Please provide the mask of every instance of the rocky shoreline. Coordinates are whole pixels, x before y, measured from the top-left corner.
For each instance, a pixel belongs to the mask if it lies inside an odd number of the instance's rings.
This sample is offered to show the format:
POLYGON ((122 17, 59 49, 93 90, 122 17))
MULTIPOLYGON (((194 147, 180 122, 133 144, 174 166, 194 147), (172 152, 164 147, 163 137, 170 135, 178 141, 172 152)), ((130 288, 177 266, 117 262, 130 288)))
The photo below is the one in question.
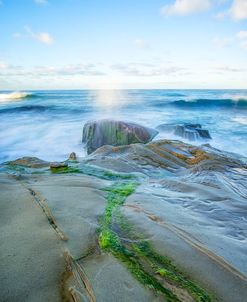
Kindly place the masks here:
MULTIPOLYGON (((129 134, 130 128, 117 124, 118 132, 109 131, 112 139, 112 132, 121 143, 114 146, 106 145, 102 141, 93 153, 89 143, 90 155, 80 159, 74 154, 64 163, 52 163, 28 157, 0 165, 0 208, 1 244, 0 279, 1 301, 98 301, 102 302, 119 301, 212 301, 241 302, 245 300, 247 295, 246 237, 247 221, 246 213, 247 205, 246 183, 247 168, 244 163, 228 154, 212 148, 208 144, 198 147, 178 141, 164 140, 151 141, 155 133, 148 137, 131 125, 135 135, 129 134), (130 144, 133 137, 142 141, 130 144), (128 135, 123 136, 121 131, 127 131, 128 135), (147 139, 146 143, 142 142, 143 136, 147 139)), ((92 128, 87 131, 90 139, 95 138, 92 128)), ((88 139, 85 134, 84 141, 88 139)))

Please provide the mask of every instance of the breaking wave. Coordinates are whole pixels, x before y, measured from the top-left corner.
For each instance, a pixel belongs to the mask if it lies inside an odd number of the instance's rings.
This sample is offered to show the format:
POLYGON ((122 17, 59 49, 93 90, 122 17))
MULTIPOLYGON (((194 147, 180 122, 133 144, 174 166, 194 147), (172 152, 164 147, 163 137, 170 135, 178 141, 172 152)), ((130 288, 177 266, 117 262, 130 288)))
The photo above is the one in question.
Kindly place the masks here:
POLYGON ((247 118, 245 117, 236 117, 231 119, 233 120, 231 121, 234 121, 238 123, 243 125, 247 125, 247 118))
POLYGON ((165 102, 167 101, 162 102, 160 101, 153 104, 156 107, 173 106, 178 107, 182 109, 196 109, 209 108, 207 109, 214 108, 235 109, 247 109, 247 97, 246 99, 240 98, 233 98, 231 99, 207 99, 181 100, 177 100, 170 102, 165 102))
POLYGON ((0 102, 3 102, 12 100, 23 99, 28 97, 32 97, 34 95, 33 93, 25 92, 12 92, 10 93, 0 93, 0 102))

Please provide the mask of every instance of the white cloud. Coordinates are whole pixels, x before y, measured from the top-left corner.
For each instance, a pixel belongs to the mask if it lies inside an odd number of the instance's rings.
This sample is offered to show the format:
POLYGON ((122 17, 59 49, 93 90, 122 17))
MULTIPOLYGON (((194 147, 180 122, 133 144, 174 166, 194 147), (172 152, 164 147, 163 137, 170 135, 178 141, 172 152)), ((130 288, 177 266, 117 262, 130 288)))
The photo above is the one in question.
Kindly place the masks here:
POLYGON ((219 48, 224 48, 231 45, 233 41, 233 39, 231 38, 227 38, 229 37, 223 38, 215 37, 212 41, 215 46, 219 48))
POLYGON ((237 37, 240 39, 247 39, 247 31, 242 31, 244 30, 240 31, 237 33, 237 37))
POLYGON ((56 76, 68 76, 85 75, 90 76, 101 75, 105 74, 102 71, 98 70, 94 64, 86 63, 85 64, 79 63, 80 64, 75 64, 58 67, 51 67, 53 66, 47 67, 37 67, 35 68, 35 72, 41 76, 51 75, 51 76, 55 75, 56 76))
POLYGON ((240 45, 243 49, 247 50, 247 31, 241 30, 243 31, 239 31, 237 34, 237 37, 240 41, 240 45))
POLYGON ((28 26, 26 26, 24 27, 30 38, 31 37, 33 39, 45 44, 49 45, 53 44, 54 41, 52 37, 49 33, 45 32, 36 33, 32 31, 32 29, 28 26))
POLYGON ((44 5, 48 4, 48 1, 46 0, 34 0, 35 3, 39 4, 44 5))
POLYGON ((4 63, 6 62, 1 62, 0 60, 0 70, 3 70, 8 68, 8 64, 4 63))
POLYGON ((234 20, 240 20, 247 19, 247 0, 234 0, 230 9, 229 12, 231 16, 234 20))
POLYGON ((38 66, 30 68, 25 68, 24 66, 12 65, 8 64, 4 62, 0 62, 0 76, 7 77, 28 77, 32 78, 43 77, 64 77, 87 76, 95 76, 104 75, 105 73, 98 69, 96 65, 88 63, 81 63, 69 65, 61 66, 38 66))
POLYGON ((42 33, 37 33, 35 36, 36 39, 41 42, 47 44, 53 44, 53 38, 49 35, 51 34, 44 32, 40 32, 42 33))
POLYGON ((214 16, 218 19, 224 19, 225 17, 229 17, 236 21, 240 21, 246 19, 247 19, 247 0, 233 0, 231 5, 229 9, 222 12, 220 12, 214 16))
POLYGON ((185 68, 180 67, 176 66, 162 66, 154 64, 142 63, 128 63, 126 64, 118 64, 112 65, 112 69, 117 71, 124 75, 133 76, 149 77, 160 76, 168 76, 175 75, 182 72, 186 72, 185 68))
POLYGON ((212 67, 214 68, 214 69, 220 72, 229 72, 234 73, 245 72, 247 69, 245 68, 233 67, 225 65, 216 65, 212 67))
POLYGON ((176 1, 172 4, 163 6, 161 9, 161 14, 165 16, 174 15, 187 15, 199 12, 205 11, 209 9, 211 5, 211 1, 209 0, 174 0, 176 1))
POLYGON ((225 11, 217 13, 214 17, 216 18, 214 19, 221 20, 225 18, 225 17, 229 16, 229 10, 227 11, 225 11))
POLYGON ((136 47, 141 49, 145 49, 149 48, 149 46, 148 42, 142 39, 137 39, 133 41, 133 43, 136 47))
POLYGON ((246 40, 241 43, 242 49, 243 47, 246 51, 247 50, 247 40, 246 40))

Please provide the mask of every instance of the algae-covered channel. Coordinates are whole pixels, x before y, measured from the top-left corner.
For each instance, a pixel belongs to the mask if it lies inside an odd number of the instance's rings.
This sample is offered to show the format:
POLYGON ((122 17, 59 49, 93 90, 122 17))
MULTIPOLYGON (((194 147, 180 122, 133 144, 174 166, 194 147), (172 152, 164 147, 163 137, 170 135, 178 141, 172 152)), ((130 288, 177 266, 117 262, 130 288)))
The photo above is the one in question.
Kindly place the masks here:
POLYGON ((127 220, 121 212, 121 208, 124 204, 128 196, 132 195, 142 180, 134 174, 122 173, 118 173, 88 165, 79 165, 76 167, 72 167, 57 171, 59 173, 80 173, 90 175, 102 179, 106 179, 112 181, 111 185, 103 189, 107 194, 106 197, 107 202, 105 210, 99 221, 100 226, 98 232, 99 236, 98 240, 101 250, 109 252, 125 265, 132 275, 141 283, 159 295, 163 295, 166 301, 173 302, 190 302, 194 301, 201 302, 210 302, 212 299, 209 294, 176 267, 176 266, 168 257, 158 254, 147 239, 138 233, 132 225, 127 220))
POLYGON ((121 212, 121 208, 124 204, 126 198, 132 194, 138 186, 138 182, 134 181, 117 181, 111 186, 104 189, 107 193, 107 205, 104 214, 100 219, 99 244, 102 250, 108 251, 125 264, 134 277, 145 286, 158 293, 164 295, 166 301, 174 302, 183 301, 190 301, 207 302, 211 301, 211 296, 186 276, 173 264, 171 260, 166 257, 160 255, 154 250, 149 242, 136 234, 133 228, 124 217, 121 212))

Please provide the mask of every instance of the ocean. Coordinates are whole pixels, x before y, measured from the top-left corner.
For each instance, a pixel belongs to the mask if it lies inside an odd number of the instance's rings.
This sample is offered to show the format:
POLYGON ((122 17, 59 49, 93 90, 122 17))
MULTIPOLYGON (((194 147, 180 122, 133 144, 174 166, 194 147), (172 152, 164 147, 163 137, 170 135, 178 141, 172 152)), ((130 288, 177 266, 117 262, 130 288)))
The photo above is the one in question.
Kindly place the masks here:
MULTIPOLYGON (((32 156, 51 161, 66 160, 71 152, 75 152, 80 156, 85 156, 85 151, 82 144, 82 132, 84 123, 90 120, 109 118, 130 121, 154 128, 161 124, 169 124, 198 123, 210 132, 212 139, 208 142, 214 147, 221 150, 234 153, 241 158, 245 157, 247 153, 247 90, 63 90, 53 91, 32 91, 18 92, 0 91, 0 163, 24 156, 32 156)), ((167 132, 160 132, 156 138, 178 139, 187 142, 186 140, 167 132)), ((195 144, 202 144, 201 140, 195 144)))

